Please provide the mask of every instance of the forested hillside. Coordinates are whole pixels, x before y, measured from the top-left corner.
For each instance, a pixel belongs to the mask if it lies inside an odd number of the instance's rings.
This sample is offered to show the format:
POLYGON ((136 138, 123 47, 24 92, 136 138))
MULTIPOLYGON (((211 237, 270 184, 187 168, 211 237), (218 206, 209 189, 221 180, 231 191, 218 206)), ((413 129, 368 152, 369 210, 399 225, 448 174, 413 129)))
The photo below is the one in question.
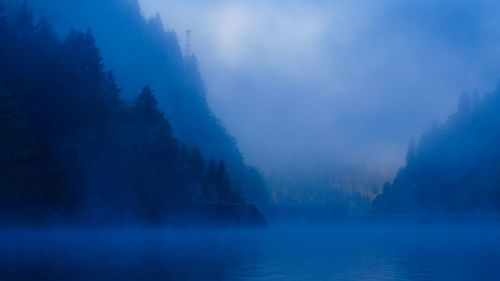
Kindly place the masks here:
POLYGON ((495 92, 482 98, 476 95, 472 98, 464 95, 460 101, 458 111, 454 114, 441 126, 436 125, 423 136, 418 143, 413 142, 409 147, 405 165, 398 173, 394 181, 386 185, 382 194, 377 197, 373 204, 373 213, 408 214, 470 214, 474 213, 485 214, 500 213, 500 87, 495 92))
POLYGON ((0 220, 15 223, 37 223, 55 221, 86 223, 124 223, 137 222, 144 223, 185 222, 262 224, 264 219, 253 206, 245 203, 232 184, 224 162, 207 160, 198 149, 187 145, 174 136, 169 122, 160 108, 151 88, 144 86, 133 101, 127 102, 120 97, 121 91, 114 78, 114 74, 105 67, 91 31, 82 32, 73 30, 61 41, 54 33, 48 19, 35 19, 28 5, 24 4, 8 18, 1 7, 0 15, 0 220))
MULTIPOLYGON (((255 203, 265 204, 269 196, 262 177, 256 170, 246 164, 234 140, 210 109, 206 97, 206 90, 199 72, 197 59, 192 53, 188 54, 184 52, 176 32, 165 27, 159 14, 147 20, 142 15, 138 0, 76 0, 72 1, 28 0, 37 16, 46 16, 51 21, 58 36, 63 36, 73 27, 84 30, 90 27, 102 52, 104 62, 114 71, 117 81, 121 86, 125 100, 135 99, 143 85, 149 85, 155 90, 159 107, 164 110, 171 123, 174 134, 188 144, 197 147, 206 155, 211 158, 224 161, 227 165, 230 176, 244 196, 255 203)), ((4 0, 10 11, 16 10, 22 1, 16 0, 4 0)))

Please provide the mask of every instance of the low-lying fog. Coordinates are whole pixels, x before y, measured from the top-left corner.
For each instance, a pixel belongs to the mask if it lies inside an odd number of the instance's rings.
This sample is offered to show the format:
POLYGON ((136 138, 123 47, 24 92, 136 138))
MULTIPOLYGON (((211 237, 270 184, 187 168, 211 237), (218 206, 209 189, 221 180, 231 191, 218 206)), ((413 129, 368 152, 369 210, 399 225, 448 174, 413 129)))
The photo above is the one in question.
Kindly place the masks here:
POLYGON ((261 229, 166 230, 96 230, 0 231, 0 279, 5 280, 211 280, 426 280, 495 280, 500 274, 498 263, 500 252, 498 241, 500 226, 488 223, 426 223, 422 224, 350 223, 345 222, 331 225, 279 226, 261 229))

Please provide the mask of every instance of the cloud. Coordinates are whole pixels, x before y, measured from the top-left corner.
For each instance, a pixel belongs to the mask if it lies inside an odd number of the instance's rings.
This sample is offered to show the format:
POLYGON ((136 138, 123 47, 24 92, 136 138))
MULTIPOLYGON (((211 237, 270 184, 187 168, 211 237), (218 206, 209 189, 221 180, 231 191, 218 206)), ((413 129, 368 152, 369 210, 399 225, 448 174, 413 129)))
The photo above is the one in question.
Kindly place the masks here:
POLYGON ((186 29, 193 29, 193 49, 200 59, 203 74, 207 83, 209 101, 213 109, 237 140, 247 160, 258 167, 268 176, 293 179, 297 174, 306 177, 320 172, 334 175, 336 170, 351 166, 391 176, 403 161, 407 143, 430 126, 433 120, 442 121, 454 110, 458 96, 465 92, 486 92, 492 89, 500 75, 500 38, 499 5, 494 1, 438 1, 422 0, 400 1, 392 0, 370 1, 321 1, 317 0, 261 1, 142 0, 146 15, 160 10, 167 25, 181 32, 186 29))

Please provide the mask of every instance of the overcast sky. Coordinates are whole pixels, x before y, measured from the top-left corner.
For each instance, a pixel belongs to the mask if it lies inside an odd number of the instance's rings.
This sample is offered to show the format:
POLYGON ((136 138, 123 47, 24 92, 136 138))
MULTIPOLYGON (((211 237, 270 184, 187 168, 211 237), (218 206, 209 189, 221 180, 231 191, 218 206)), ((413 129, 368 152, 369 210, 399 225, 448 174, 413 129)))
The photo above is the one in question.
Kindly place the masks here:
POLYGON ((462 93, 487 92, 494 88, 500 75, 500 5, 493 1, 377 0, 346 1, 290 0, 285 1, 189 0, 141 0, 146 16, 160 11, 166 26, 177 31, 180 38, 184 40, 184 30, 192 29, 192 49, 200 60, 202 72, 207 85, 209 102, 214 111, 237 141, 247 161, 256 166, 268 177, 307 176, 318 172, 327 173, 341 167, 360 167, 376 172, 392 174, 403 161, 407 145, 412 137, 417 137, 432 124, 433 120, 441 122, 456 108, 457 99, 462 93))

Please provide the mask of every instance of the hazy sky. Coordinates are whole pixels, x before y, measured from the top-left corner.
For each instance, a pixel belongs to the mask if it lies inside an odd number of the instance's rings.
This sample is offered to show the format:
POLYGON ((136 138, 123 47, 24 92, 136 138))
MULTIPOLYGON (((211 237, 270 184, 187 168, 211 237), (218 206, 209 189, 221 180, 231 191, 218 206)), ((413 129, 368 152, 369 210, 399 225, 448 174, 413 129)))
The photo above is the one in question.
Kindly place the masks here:
POLYGON ((141 0, 146 16, 159 10, 166 26, 177 31, 183 41, 185 29, 193 29, 192 48, 200 60, 202 72, 207 85, 209 102, 215 112, 238 142, 248 162, 258 167, 265 174, 272 177, 294 174, 306 176, 316 172, 327 173, 341 167, 362 167, 375 172, 392 173, 402 163, 408 142, 431 126, 433 120, 442 121, 456 108, 456 102, 461 93, 486 92, 492 90, 500 76, 500 5, 493 1, 378 0, 346 1, 290 0, 285 1, 189 0, 141 0))

